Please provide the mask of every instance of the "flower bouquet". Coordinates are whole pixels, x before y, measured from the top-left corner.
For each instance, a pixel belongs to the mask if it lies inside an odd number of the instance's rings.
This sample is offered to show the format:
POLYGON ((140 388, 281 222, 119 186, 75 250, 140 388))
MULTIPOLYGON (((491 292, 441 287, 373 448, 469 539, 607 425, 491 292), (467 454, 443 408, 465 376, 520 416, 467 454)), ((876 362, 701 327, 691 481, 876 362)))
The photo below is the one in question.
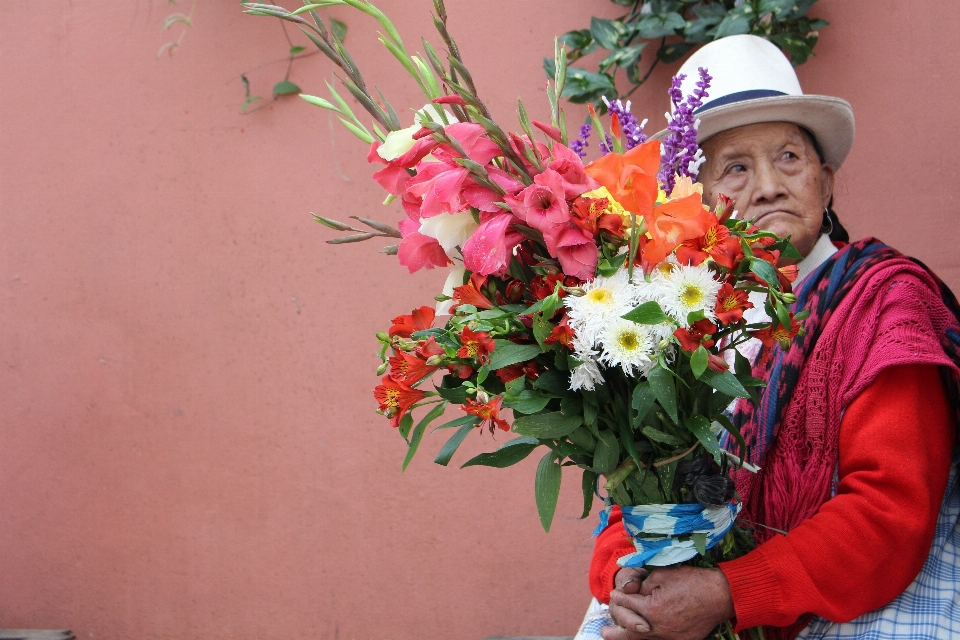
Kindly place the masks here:
POLYGON ((374 118, 369 130, 331 85, 332 100, 303 95, 305 100, 336 113, 346 127, 369 146, 368 160, 380 166, 372 176, 405 211, 397 229, 367 218, 355 217, 367 229, 317 216, 319 222, 348 234, 332 244, 395 236, 400 243, 384 249, 411 271, 444 267, 450 271, 436 307, 420 306, 379 333, 382 380, 373 392, 381 412, 408 443, 404 469, 416 453, 425 431, 453 406, 463 412, 434 428, 452 433, 434 461, 446 466, 463 440, 477 429, 509 432, 515 437, 461 465, 508 467, 543 449, 533 485, 541 524, 549 531, 556 507, 563 465, 581 468, 585 518, 601 486, 606 493, 601 527, 612 504, 620 505, 638 552, 621 560, 622 566, 661 566, 686 561, 714 565, 717 560, 742 554, 751 544, 749 533, 732 526, 740 509, 727 468, 741 463, 746 444, 724 411, 736 398, 755 398, 761 384, 736 346, 754 337, 786 345, 802 328, 789 310, 796 267, 778 267, 779 259, 800 257, 788 241, 736 219, 733 202, 721 195, 710 209, 695 178, 703 157, 697 146, 694 112, 709 91, 710 75, 702 68, 695 92, 683 97, 677 77, 670 91, 673 110, 664 139, 649 141, 626 103, 607 102, 608 127, 593 109, 577 140, 568 140, 564 115, 558 101, 566 77, 566 52, 557 44, 554 82, 547 85, 552 122, 533 122, 519 103, 521 133, 505 132, 491 118, 447 29, 443 1, 434 0, 435 23, 447 50, 443 57, 424 40, 425 58, 409 54, 390 20, 366 0, 325 0, 291 12, 272 5, 246 4, 247 12, 293 21, 343 71, 342 85, 374 118), (409 127, 384 97, 371 95, 355 62, 315 9, 348 4, 380 21, 382 42, 420 86, 429 104, 415 113, 409 127), (771 321, 749 325, 742 314, 756 304, 763 304, 771 321), (584 165, 590 134, 599 139, 600 157, 584 165))

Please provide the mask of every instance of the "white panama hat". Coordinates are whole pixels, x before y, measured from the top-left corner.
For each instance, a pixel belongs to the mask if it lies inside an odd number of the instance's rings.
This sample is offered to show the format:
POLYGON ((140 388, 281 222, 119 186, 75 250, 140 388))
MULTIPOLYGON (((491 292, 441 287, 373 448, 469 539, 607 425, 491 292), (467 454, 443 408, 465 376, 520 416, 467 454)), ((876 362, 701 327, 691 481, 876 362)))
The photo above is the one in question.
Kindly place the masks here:
MULTIPOLYGON (((678 72, 685 75, 681 88, 685 96, 692 93, 699 78, 698 68, 704 67, 712 77, 705 103, 694 112, 699 121, 698 142, 706 140, 720 132, 742 126, 765 122, 790 122, 807 129, 813 134, 823 153, 825 162, 835 169, 839 168, 852 147, 855 131, 853 109, 847 101, 835 97, 815 95, 804 95, 793 67, 784 54, 772 43, 758 36, 738 35, 720 39, 707 44, 692 55, 678 72)), ((663 139, 669 132, 665 129, 655 135, 655 139, 663 139)))

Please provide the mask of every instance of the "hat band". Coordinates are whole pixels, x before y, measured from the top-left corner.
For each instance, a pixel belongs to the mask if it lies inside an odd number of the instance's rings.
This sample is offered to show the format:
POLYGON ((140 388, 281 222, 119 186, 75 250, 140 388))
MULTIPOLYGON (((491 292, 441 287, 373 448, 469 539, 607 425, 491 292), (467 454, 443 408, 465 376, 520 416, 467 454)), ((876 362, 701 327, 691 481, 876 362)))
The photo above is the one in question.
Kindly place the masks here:
POLYGON ((757 89, 759 90, 749 90, 737 92, 723 96, 708 102, 694 111, 694 114, 699 114, 705 111, 721 106, 733 103, 761 98, 789 95, 781 91, 757 89))

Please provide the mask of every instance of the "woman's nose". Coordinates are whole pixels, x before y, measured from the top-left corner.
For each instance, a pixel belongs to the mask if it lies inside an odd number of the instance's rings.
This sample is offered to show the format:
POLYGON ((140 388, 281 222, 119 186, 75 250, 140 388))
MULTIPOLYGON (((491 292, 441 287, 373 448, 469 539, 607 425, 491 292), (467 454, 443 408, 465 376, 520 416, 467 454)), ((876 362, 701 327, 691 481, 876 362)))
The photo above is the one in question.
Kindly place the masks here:
POLYGON ((787 196, 787 192, 782 177, 782 176, 771 163, 759 163, 755 168, 754 183, 754 190, 752 199, 753 203, 758 204, 773 202, 787 196))

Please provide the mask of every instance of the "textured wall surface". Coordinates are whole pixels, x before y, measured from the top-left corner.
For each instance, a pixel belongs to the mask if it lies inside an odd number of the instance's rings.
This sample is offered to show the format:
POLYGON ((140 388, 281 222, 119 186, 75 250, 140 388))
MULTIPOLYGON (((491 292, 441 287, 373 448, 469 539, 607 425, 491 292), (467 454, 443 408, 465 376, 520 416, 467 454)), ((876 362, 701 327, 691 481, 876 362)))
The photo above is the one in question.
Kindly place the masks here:
MULTIPOLYGON (((444 274, 426 271, 412 276, 370 245, 325 246, 330 233, 310 220, 311 211, 339 218, 359 214, 394 222, 400 207, 383 208, 363 147, 319 110, 293 97, 241 116, 243 70, 261 96, 283 75, 283 64, 259 67, 284 56, 288 45, 275 21, 240 15, 235 1, 198 2, 193 25, 172 60, 154 56, 171 32, 157 33, 169 6, 160 0, 23 0, 0 3, 0 578, 0 627, 71 627, 82 639, 304 639, 355 640, 470 639, 499 634, 572 634, 589 599, 586 578, 594 520, 579 521, 579 477, 566 476, 553 532, 542 533, 531 492, 535 458, 506 471, 455 468, 472 454, 497 446, 487 434, 469 437, 449 469, 431 463, 444 438, 427 436, 419 458, 401 475, 404 443, 373 410, 375 330, 436 294, 444 274)), ((960 288, 957 202, 960 40, 960 4, 933 0, 820 1, 814 13, 831 21, 812 60, 799 70, 806 91, 846 97, 855 107, 859 138, 839 177, 837 209, 855 237, 874 234, 929 263, 953 288, 960 288)), ((548 119, 539 57, 552 50, 552 36, 617 9, 606 0, 449 2, 450 22, 485 99, 498 117, 511 125, 518 94, 537 119, 548 119)), ((372 20, 340 9, 331 11, 350 27, 348 42, 359 64, 397 107, 420 107, 422 100, 378 42, 372 20)), ((381 0, 413 50, 420 34, 431 35, 428 0, 381 0)), ((634 108, 660 127, 668 76, 676 66, 655 75, 634 108)), ((296 64, 292 78, 309 93, 322 94, 332 66, 317 55, 296 64)))

